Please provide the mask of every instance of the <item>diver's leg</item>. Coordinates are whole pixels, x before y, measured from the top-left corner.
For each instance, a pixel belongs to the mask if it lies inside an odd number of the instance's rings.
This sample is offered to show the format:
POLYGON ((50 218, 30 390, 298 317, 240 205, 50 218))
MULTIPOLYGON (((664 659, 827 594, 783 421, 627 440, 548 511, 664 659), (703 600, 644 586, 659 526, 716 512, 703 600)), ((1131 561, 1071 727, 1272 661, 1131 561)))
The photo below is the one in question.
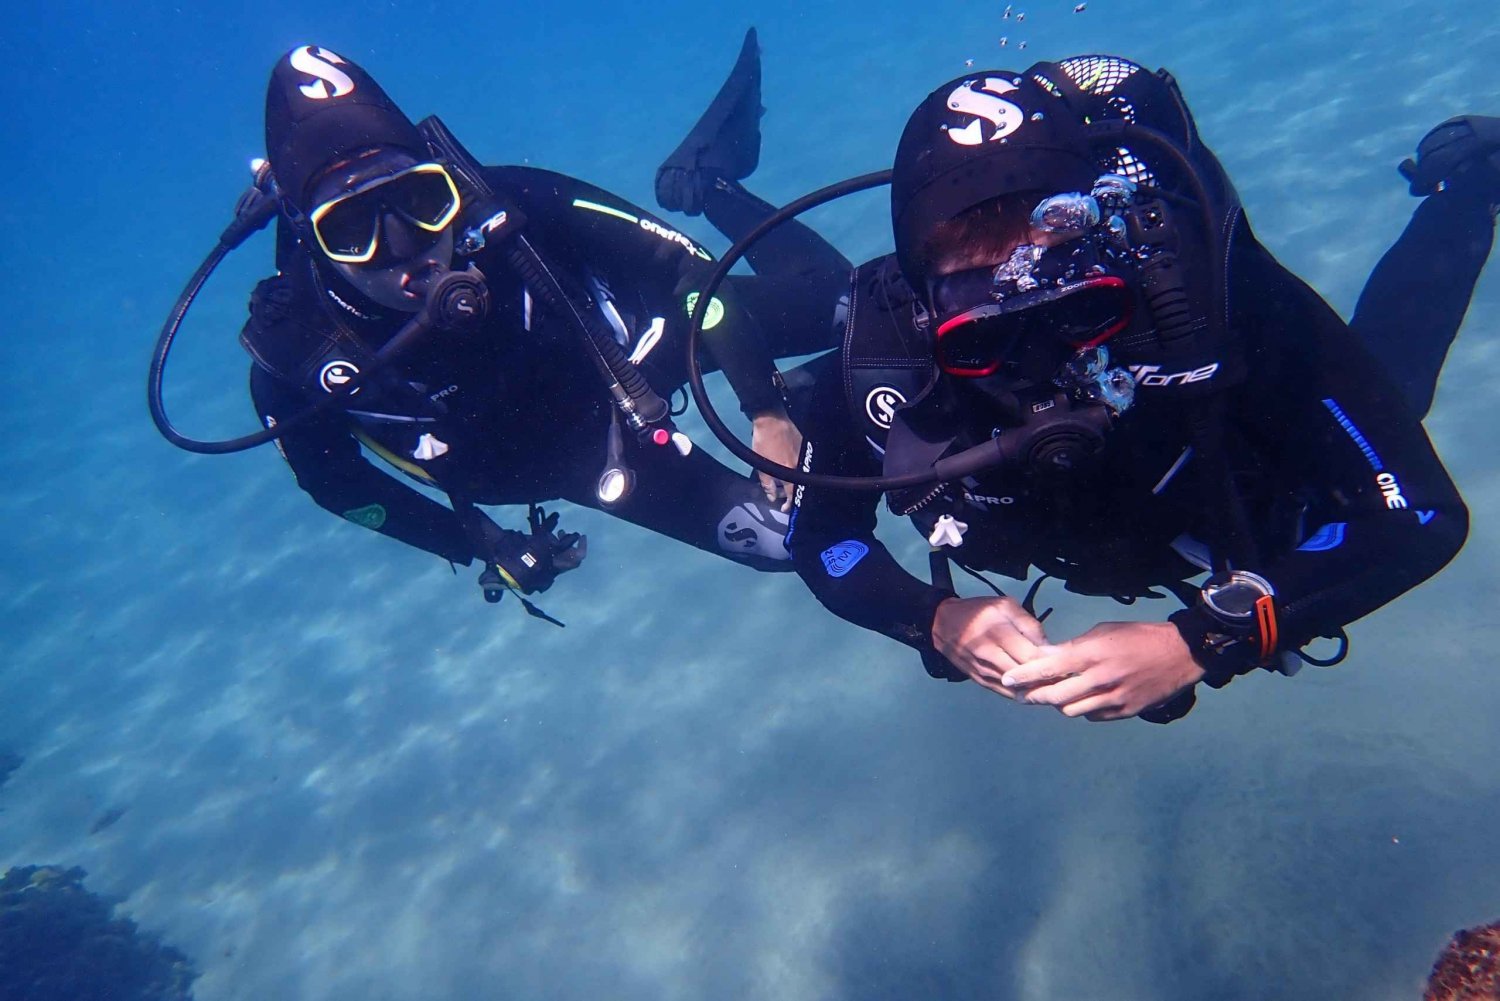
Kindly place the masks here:
POLYGON ((1418 159, 1401 165, 1414 194, 1427 195, 1401 236, 1378 263, 1360 297, 1351 324, 1385 366, 1417 412, 1423 416, 1429 411, 1445 357, 1461 326, 1476 284, 1494 241, 1496 208, 1500 201, 1500 119, 1470 118, 1449 121, 1430 132, 1419 146, 1418 159))
POLYGON ((704 209, 704 200, 716 177, 735 180, 750 176, 758 164, 760 149, 759 120, 764 111, 760 102, 761 74, 756 30, 751 27, 747 32, 738 58, 730 74, 709 106, 682 142, 658 169, 655 184, 657 200, 664 209, 698 216, 704 209))
POLYGON ((1417 209, 1405 231, 1375 267, 1359 299, 1351 325, 1385 367, 1419 415, 1424 417, 1430 409, 1444 359, 1462 324, 1477 280, 1493 244, 1495 220, 1486 199, 1450 192, 1430 196, 1417 209))
POLYGON ((780 359, 812 354, 838 346, 846 319, 849 288, 849 271, 837 272, 814 272, 803 275, 773 275, 731 276, 727 279, 739 301, 754 320, 773 358, 780 359))
MULTIPOLYGON (((691 215, 705 214, 709 221, 731 241, 737 241, 776 210, 737 182, 753 174, 760 157, 761 73, 757 36, 754 28, 747 32, 737 62, 717 95, 677 149, 659 167, 654 188, 661 208, 691 215)), ((851 270, 851 263, 829 243, 800 221, 791 220, 772 231, 746 254, 747 261, 758 274, 813 275, 851 270)))
MULTIPOLYGON (((852 270, 852 263, 829 242, 800 220, 792 219, 780 224, 756 242, 746 253, 746 260, 757 275, 789 275, 804 277, 833 273, 845 275, 852 270)), ((704 200, 706 218, 732 242, 736 242, 776 211, 776 207, 753 194, 735 180, 715 178, 704 200)))
MULTIPOLYGON (((635 448, 628 457, 636 472, 636 486, 628 500, 608 513, 644 528, 762 571, 793 571, 784 543, 789 517, 769 505, 759 484, 727 468, 705 452, 695 449, 688 456, 680 456, 672 446, 635 448)), ((567 498, 578 504, 601 508, 591 491, 567 498)))

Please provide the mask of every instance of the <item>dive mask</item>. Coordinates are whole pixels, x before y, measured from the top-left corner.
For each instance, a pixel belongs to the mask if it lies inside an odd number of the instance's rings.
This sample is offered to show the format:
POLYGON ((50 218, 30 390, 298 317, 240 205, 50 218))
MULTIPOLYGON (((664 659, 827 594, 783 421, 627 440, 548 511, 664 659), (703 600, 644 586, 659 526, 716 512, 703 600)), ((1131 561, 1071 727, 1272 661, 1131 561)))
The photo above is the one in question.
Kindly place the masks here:
POLYGON ((321 251, 334 263, 356 265, 369 263, 379 250, 383 219, 393 216, 427 234, 439 234, 449 226, 461 210, 461 198, 454 180, 440 163, 416 164, 364 183, 318 204, 307 216, 321 251))
POLYGON ((1123 278, 1097 265, 1073 270, 1065 247, 1047 251, 1034 246, 1023 246, 1002 266, 955 273, 935 281, 932 296, 939 319, 935 336, 936 359, 941 370, 952 376, 976 378, 989 376, 1024 354, 1053 346, 1058 353, 1099 346, 1129 325, 1135 309, 1135 293, 1123 278), (1027 261, 1025 289, 1015 281, 1013 264, 1022 258, 1027 261), (1058 271, 1057 278, 1047 277, 1046 271, 1058 271), (1065 255, 1061 262, 1054 256, 1061 252, 1065 255), (1041 267, 1052 263, 1062 267, 1041 267))
POLYGON ((1119 259, 1125 225, 1114 212, 1134 198, 1134 187, 1126 179, 1108 175, 1097 181, 1091 194, 1068 193, 1049 197, 1036 206, 1029 222, 1034 243, 1019 245, 1001 265, 964 270, 934 279, 929 285, 929 298, 936 316, 935 348, 938 365, 948 375, 969 378, 987 377, 1026 354, 1055 354, 1097 347, 1128 326, 1135 312, 1135 292, 1120 272, 1119 259))

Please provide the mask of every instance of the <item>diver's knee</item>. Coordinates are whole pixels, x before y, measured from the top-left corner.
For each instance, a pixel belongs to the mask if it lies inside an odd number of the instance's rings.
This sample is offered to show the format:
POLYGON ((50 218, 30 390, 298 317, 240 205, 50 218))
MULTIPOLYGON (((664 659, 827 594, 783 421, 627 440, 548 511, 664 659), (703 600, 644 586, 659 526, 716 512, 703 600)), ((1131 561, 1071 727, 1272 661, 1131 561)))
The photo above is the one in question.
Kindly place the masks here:
POLYGON ((789 523, 789 516, 762 499, 748 499, 735 505, 718 522, 716 537, 720 550, 730 557, 762 570, 792 570, 791 559, 785 545, 785 537, 789 523))

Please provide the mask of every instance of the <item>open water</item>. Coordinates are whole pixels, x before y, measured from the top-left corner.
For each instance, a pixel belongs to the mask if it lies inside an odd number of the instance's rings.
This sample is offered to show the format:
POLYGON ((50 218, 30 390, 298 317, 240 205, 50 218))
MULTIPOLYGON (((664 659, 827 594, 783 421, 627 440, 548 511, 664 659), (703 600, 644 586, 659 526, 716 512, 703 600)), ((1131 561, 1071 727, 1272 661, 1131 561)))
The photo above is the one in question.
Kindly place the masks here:
MULTIPOLYGON (((1173 70, 1268 246, 1347 315, 1367 273, 1415 207, 1393 168, 1429 127, 1455 112, 1500 112, 1500 15, 1493 4, 1375 0, 1354 4, 1180 0, 1036 0, 1023 26, 1001 20, 1003 5, 968 1, 515 4, 270 0, 255 4, 66 1, 13 8, 0 42, 4 164, 0 424, 8 480, 0 496, 0 744, 26 759, 0 792, 0 865, 76 864, 135 921, 193 957, 200 1001, 622 998, 1410 1001, 1450 931, 1500 916, 1500 457, 1500 281, 1485 275, 1427 426, 1474 511, 1468 547, 1442 575, 1353 628, 1354 656, 1338 669, 1236 683, 1175 725, 1089 724, 928 679, 906 649, 831 618, 791 576, 758 575, 588 512, 567 510, 564 526, 590 534, 590 560, 546 596, 564 631, 481 601, 471 576, 324 514, 300 492, 272 448, 229 458, 188 457, 158 439, 144 409, 145 362, 166 309, 222 227, 261 147, 265 78, 292 45, 322 44, 365 65, 413 118, 437 111, 482 159, 550 166, 650 206, 653 171, 717 88, 748 25, 759 26, 765 62, 765 151, 754 188, 777 202, 841 177, 887 166, 906 114, 928 90, 964 69, 1106 50, 1173 70)), ((170 375, 174 417, 203 435, 249 430, 245 361, 235 341, 252 281, 270 268, 270 238, 259 237, 220 270, 193 313, 170 375)), ((885 204, 875 195, 813 220, 855 260, 887 249, 885 204)), ((1064 603, 1056 631, 1080 630, 1113 607, 1064 603)), ((893 522, 885 534, 918 560, 915 534, 893 522)), ((701 218, 683 228, 719 249, 701 218)))

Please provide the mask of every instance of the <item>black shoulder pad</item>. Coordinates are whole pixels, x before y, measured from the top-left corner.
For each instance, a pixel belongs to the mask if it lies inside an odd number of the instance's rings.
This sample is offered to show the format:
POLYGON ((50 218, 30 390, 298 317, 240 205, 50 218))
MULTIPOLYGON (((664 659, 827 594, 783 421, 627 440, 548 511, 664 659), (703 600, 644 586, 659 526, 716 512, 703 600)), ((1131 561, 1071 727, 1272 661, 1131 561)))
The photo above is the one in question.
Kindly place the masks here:
POLYGON ((250 297, 249 317, 240 334, 240 342, 257 366, 279 380, 299 385, 303 382, 308 361, 326 354, 339 340, 339 332, 315 302, 306 301, 291 278, 285 275, 277 275, 257 283, 250 297))
POLYGON ((893 254, 858 267, 853 276, 844 343, 844 384, 849 409, 856 426, 876 444, 883 444, 897 408, 920 395, 934 377, 935 371, 927 311, 901 273, 893 254))

